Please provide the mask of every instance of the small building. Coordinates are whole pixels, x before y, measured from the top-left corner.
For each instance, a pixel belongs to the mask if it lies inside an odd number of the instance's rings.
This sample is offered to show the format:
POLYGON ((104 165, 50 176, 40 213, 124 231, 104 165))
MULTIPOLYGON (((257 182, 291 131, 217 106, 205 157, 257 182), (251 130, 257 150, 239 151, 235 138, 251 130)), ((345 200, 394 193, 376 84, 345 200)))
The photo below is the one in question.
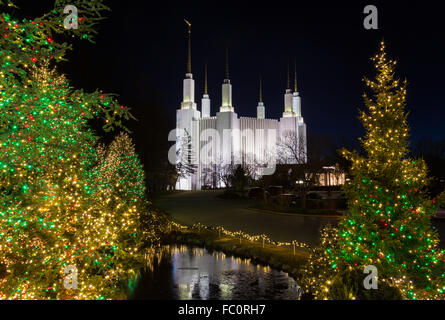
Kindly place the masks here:
POLYGON ((345 171, 340 168, 338 164, 333 165, 335 166, 323 166, 321 171, 318 176, 318 185, 321 186, 337 186, 344 185, 346 182, 346 175, 345 171))

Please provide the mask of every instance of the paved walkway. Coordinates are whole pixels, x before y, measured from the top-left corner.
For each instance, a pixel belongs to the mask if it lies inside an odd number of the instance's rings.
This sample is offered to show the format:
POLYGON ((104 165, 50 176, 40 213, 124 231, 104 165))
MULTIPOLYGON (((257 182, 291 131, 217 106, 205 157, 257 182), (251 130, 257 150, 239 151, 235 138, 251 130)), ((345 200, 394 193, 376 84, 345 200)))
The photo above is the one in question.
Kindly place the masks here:
POLYGON ((222 191, 189 191, 167 195, 155 199, 154 204, 158 206, 171 215, 173 219, 179 223, 189 225, 200 222, 200 223, 211 226, 221 226, 231 231, 236 231, 241 230, 252 235, 257 234, 265 234, 277 241, 290 241, 295 240, 313 245, 318 243, 320 227, 329 223, 334 224, 339 220, 335 218, 320 218, 297 216, 281 215, 277 215, 259 212, 247 209, 254 203, 249 200, 224 200, 216 197, 222 191))

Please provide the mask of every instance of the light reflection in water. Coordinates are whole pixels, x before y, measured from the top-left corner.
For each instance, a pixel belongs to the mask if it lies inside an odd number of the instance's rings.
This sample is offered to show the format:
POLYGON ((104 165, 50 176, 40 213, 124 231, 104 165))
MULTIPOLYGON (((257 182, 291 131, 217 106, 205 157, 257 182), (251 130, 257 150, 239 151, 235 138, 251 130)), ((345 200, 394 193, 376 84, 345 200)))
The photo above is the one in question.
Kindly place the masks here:
POLYGON ((250 259, 244 259, 233 257, 227 257, 224 253, 216 252, 209 253, 206 249, 198 248, 191 248, 187 246, 166 247, 162 248, 161 253, 157 252, 156 257, 146 262, 150 264, 137 285, 134 294, 134 299, 178 299, 182 300, 197 299, 223 299, 227 300, 234 299, 299 299, 300 289, 294 280, 285 273, 274 270, 269 267, 253 264, 250 259))

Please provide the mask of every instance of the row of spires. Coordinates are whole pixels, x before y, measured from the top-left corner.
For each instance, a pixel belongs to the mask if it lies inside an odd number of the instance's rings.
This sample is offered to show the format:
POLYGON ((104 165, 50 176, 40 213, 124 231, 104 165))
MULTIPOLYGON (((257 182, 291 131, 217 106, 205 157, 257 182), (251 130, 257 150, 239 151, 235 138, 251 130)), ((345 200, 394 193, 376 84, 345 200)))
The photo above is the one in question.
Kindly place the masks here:
MULTIPOLYGON (((294 92, 298 92, 297 81, 297 76, 296 61, 294 64, 294 92)), ((288 63, 288 70, 287 75, 288 73, 287 89, 290 89, 290 67, 288 63)))
MULTIPOLYGON (((205 64, 204 77, 205 81, 204 82, 204 94, 208 96, 208 78, 207 71, 208 73, 208 68, 207 64, 205 64)), ((260 74, 259 81, 259 102, 263 102, 262 97, 262 78, 260 74)), ((296 68, 296 64, 295 62, 294 77, 294 92, 298 92, 297 77, 296 68)), ((290 84, 290 68, 288 64, 287 81, 287 89, 289 90, 291 89, 290 84)), ((229 78, 228 58, 226 58, 226 64, 225 79, 228 80, 229 78)), ((190 73, 192 72, 187 72, 190 73)))
MULTIPOLYGON (((181 109, 196 109, 196 104, 194 101, 194 82, 191 67, 191 23, 185 19, 184 20, 188 27, 187 69, 186 79, 184 81, 184 97, 181 105, 181 109)), ((290 76, 290 63, 288 63, 287 72, 287 87, 285 95, 285 105, 283 117, 290 117, 301 116, 301 104, 298 92, 296 66, 295 62, 294 77, 294 91, 292 94, 290 76)), ((227 46, 226 49, 225 78, 222 87, 223 92, 222 97, 222 104, 220 108, 220 112, 234 112, 234 108, 232 105, 232 87, 229 78, 229 54, 227 46)), ((210 111, 210 101, 208 93, 208 68, 206 63, 205 68, 205 79, 202 113, 209 117, 210 111), (205 105, 205 113, 204 110, 204 103, 205 105)), ((257 109, 258 118, 264 118, 265 109, 264 108, 262 90, 262 79, 260 75, 259 84, 259 103, 257 109)))
MULTIPOLYGON (((187 61, 187 73, 189 74, 193 73, 191 71, 191 23, 185 19, 184 20, 188 27, 188 38, 187 61)), ((226 52, 225 75, 225 79, 228 80, 229 78, 229 56, 228 49, 226 46, 226 52)), ((294 92, 298 92, 296 62, 294 64, 294 92)), ((204 94, 208 95, 207 72, 207 64, 205 64, 205 85, 204 94)), ((287 89, 290 90, 290 65, 288 62, 287 75, 287 89)), ((262 102, 262 86, 261 75, 260 77, 260 97, 259 101, 262 102)))

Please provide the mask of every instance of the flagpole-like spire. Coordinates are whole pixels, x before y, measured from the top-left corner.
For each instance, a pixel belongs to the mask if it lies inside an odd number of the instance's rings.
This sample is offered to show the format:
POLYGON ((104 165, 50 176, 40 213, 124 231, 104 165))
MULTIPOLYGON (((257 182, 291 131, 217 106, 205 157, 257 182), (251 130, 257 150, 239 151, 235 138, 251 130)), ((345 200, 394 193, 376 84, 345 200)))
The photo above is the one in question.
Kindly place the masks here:
POLYGON ((290 89, 290 65, 288 62, 287 71, 287 89, 290 89))
POLYGON ((284 110, 283 117, 291 117, 294 115, 293 110, 292 99, 293 101, 293 96, 290 83, 290 59, 288 60, 287 69, 287 87, 284 96, 284 110))
POLYGON ((184 20, 188 27, 188 48, 187 65, 187 73, 191 74, 191 23, 185 19, 184 20))
POLYGON ((295 76, 294 81, 294 92, 298 92, 297 79, 297 74, 296 61, 294 61, 294 78, 295 76))
POLYGON ((225 79, 229 79, 229 51, 227 46, 226 49, 226 62, 225 75, 225 79))
POLYGON ((195 84, 192 73, 191 66, 191 23, 185 19, 184 20, 188 27, 188 37, 187 60, 187 72, 184 79, 183 84, 183 100, 181 105, 181 109, 196 109, 195 96, 195 84))
POLYGON ((208 65, 209 64, 205 63, 205 73, 204 77, 205 81, 204 86, 204 92, 201 103, 201 112, 202 118, 209 118, 210 116, 210 98, 208 94, 208 77, 207 75, 208 65))
POLYGON ((207 71, 207 64, 205 64, 205 83, 204 94, 207 95, 208 93, 208 86, 207 71))
POLYGON ((260 119, 265 119, 265 107, 263 102, 262 89, 262 77, 260 73, 259 78, 259 100, 257 108, 257 118, 260 119))
POLYGON ((232 105, 232 85, 230 84, 229 73, 229 66, 228 47, 226 47, 226 55, 225 78, 222 85, 222 104, 220 108, 220 112, 234 112, 234 109, 232 105))
POLYGON ((262 78, 260 74, 259 83, 259 102, 263 102, 262 95, 262 78))

